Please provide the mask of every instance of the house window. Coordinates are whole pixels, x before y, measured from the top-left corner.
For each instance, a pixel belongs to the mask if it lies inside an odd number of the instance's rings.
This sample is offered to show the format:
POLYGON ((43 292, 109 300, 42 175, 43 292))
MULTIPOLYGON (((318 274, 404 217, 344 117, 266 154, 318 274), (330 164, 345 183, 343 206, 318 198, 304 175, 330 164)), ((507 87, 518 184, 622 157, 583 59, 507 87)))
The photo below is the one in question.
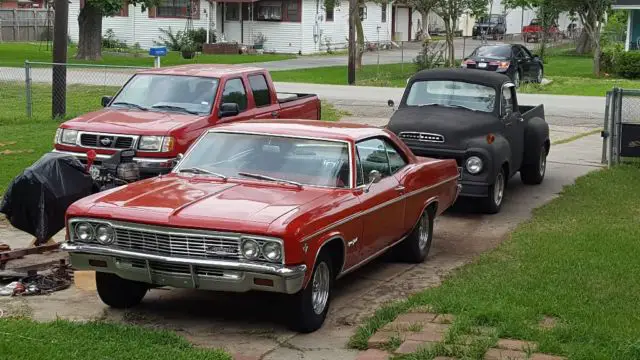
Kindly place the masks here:
POLYGON ((242 20, 267 21, 300 22, 300 4, 301 0, 268 0, 264 1, 259 1, 255 3, 242 3, 242 20))
POLYGON ((225 10, 225 20, 230 21, 239 21, 240 19, 240 4, 238 3, 226 3, 224 4, 225 10))
POLYGON ((329 1, 325 1, 325 17, 326 21, 334 21, 334 17, 335 3, 333 0, 327 0, 329 1))
POLYGON ((174 18, 188 18, 189 3, 190 1, 191 15, 192 19, 199 19, 200 15, 200 4, 198 0, 160 0, 155 12, 155 17, 174 18))
POLYGON ((360 5, 359 8, 359 14, 361 21, 365 20, 367 17, 367 9, 365 5, 360 5))
POLYGON ((387 19, 387 4, 385 3, 384 2, 381 6, 381 21, 384 23, 386 23, 387 19))

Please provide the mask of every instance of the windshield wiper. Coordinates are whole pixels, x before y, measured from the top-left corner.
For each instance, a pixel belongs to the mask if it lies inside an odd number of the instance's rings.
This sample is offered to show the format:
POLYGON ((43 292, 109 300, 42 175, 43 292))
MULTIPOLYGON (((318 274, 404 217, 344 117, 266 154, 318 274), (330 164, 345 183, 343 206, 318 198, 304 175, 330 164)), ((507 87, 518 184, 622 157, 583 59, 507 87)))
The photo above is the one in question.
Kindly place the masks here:
POLYGON ((227 180, 227 176, 217 173, 209 171, 208 170, 197 167, 192 167, 188 168, 180 169, 179 172, 184 172, 198 174, 203 174, 216 176, 224 180, 227 180))
POLYGON ((297 186, 302 189, 302 185, 301 183, 289 180, 270 177, 265 175, 250 173, 243 172, 239 172, 238 175, 257 179, 261 180, 265 180, 278 182, 290 184, 297 186))
POLYGON ((137 104, 126 102, 116 102, 111 105, 123 105, 136 108, 143 111, 148 111, 148 109, 147 108, 137 104))
POLYGON ((156 105, 151 107, 151 108, 158 109, 168 109, 181 111, 186 112, 190 114, 196 115, 200 114, 198 112, 189 110, 183 107, 170 105, 156 105))

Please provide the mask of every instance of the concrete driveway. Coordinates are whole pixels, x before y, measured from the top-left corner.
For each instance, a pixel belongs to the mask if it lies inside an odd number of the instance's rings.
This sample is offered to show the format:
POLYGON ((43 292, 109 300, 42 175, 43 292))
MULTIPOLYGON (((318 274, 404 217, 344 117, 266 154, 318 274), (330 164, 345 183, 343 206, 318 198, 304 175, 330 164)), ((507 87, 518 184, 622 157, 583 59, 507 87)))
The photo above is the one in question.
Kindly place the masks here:
MULTIPOLYGON (((370 315, 385 302, 403 298, 417 291, 437 285, 454 269, 468 262, 478 255, 499 245, 516 226, 530 217, 533 209, 555 198, 565 185, 571 184, 578 177, 598 168, 601 145, 600 135, 593 135, 565 144, 552 146, 545 182, 538 186, 526 186, 521 183, 518 175, 510 181, 502 212, 496 215, 475 214, 471 204, 463 202, 436 221, 434 244, 427 261, 419 265, 399 263, 386 259, 380 259, 346 277, 338 282, 329 316, 323 329, 311 334, 297 334, 288 330, 282 320, 288 309, 283 307, 279 296, 264 294, 224 294, 200 291, 152 289, 141 306, 129 311, 116 311, 106 308, 97 298, 95 292, 73 288, 44 297, 0 298, 0 308, 9 313, 27 311, 37 320, 53 320, 57 317, 74 320, 105 319, 173 330, 200 346, 226 348, 242 359, 355 359, 357 352, 346 348, 347 341, 364 318, 370 315)), ((554 138, 565 136, 554 131, 554 138)))

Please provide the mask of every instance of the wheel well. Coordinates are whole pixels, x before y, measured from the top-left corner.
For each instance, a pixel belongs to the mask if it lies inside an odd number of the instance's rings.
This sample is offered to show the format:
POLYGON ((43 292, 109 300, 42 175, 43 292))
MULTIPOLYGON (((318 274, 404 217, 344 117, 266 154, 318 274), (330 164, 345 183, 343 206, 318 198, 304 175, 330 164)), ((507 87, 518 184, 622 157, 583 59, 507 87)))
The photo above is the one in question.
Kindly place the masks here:
POLYGON ((327 253, 327 255, 331 257, 334 276, 338 275, 342 269, 345 257, 345 248, 344 241, 340 238, 336 237, 328 241, 322 248, 321 253, 327 253))
MULTIPOLYGON (((508 178, 510 174, 509 171, 509 166, 508 162, 504 162, 501 167, 504 171, 504 174, 506 178, 508 178)), ((497 177, 497 174, 496 175, 497 177)))
POLYGON ((550 148, 550 140, 548 139, 546 140, 545 140, 544 144, 547 156, 549 154, 550 148))
POLYGON ((430 213, 433 217, 437 212, 438 206, 438 202, 436 201, 434 201, 428 205, 426 209, 426 211, 430 213))

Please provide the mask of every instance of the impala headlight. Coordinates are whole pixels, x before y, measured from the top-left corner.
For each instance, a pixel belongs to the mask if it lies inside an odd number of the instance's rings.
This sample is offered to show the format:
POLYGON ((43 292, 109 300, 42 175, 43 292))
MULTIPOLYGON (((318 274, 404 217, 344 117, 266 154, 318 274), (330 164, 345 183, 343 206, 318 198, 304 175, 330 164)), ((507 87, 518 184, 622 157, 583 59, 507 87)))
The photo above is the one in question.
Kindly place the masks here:
POLYGON ((250 260, 254 260, 258 258, 260 254, 260 246, 255 240, 247 239, 243 241, 241 248, 242 255, 247 259, 250 260))
POLYGON ((282 258, 282 247, 280 243, 274 242, 268 242, 263 245, 262 251, 263 255, 267 260, 272 261, 280 261, 282 258))
POLYGON ((78 132, 77 130, 63 129, 59 129, 56 134, 57 140, 60 142, 58 143, 75 145, 77 142, 78 132))
POLYGON ((470 156, 466 161, 465 166, 467 171, 471 174, 476 174, 480 172, 482 170, 483 166, 483 160, 476 156, 470 156))
POLYGON ((78 223, 75 227, 75 232, 78 240, 83 241, 91 241, 94 237, 94 230, 91 224, 84 222, 80 222, 82 223, 78 223))
POLYGON ((112 227, 108 225, 104 224, 106 225, 99 225, 96 230, 96 239, 100 244, 105 245, 109 245, 113 243, 115 239, 115 233, 112 227))

